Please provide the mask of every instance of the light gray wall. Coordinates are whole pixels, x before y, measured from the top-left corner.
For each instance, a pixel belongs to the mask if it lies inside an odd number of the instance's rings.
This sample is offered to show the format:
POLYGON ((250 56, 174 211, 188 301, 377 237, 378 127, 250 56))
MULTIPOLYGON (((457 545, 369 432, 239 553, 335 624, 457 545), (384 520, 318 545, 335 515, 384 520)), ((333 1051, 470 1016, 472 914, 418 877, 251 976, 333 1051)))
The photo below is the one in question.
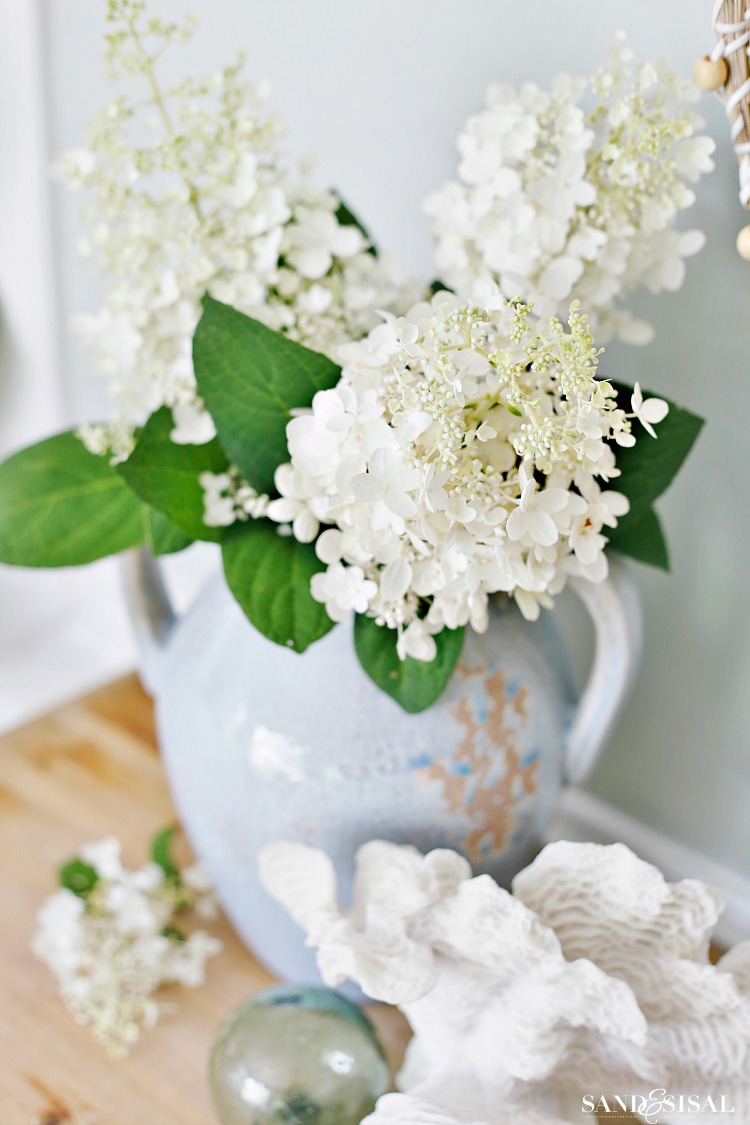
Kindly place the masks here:
MULTIPOLYGON (((658 327, 656 341, 646 349, 610 348, 604 370, 673 396, 706 416, 709 423, 691 462, 661 506, 675 562, 671 578, 639 569, 645 605, 645 658, 632 704, 590 785, 597 794, 750 876, 750 750, 750 657, 747 553, 750 549, 750 491, 746 484, 750 390, 750 266, 737 259, 733 239, 748 217, 737 202, 736 169, 722 107, 709 95, 702 103, 708 129, 718 141, 717 172, 699 188, 699 200, 685 221, 708 232, 708 248, 690 264, 685 289, 638 305, 658 327)), ((203 0, 190 4, 153 0, 154 10, 168 15, 196 8, 202 17, 199 32, 177 67, 203 71, 226 62, 239 45, 247 49, 250 73, 272 80, 275 104, 286 119, 292 150, 318 152, 320 182, 338 186, 383 245, 397 254, 406 268, 432 275, 430 240, 420 201, 455 168, 454 137, 468 113, 479 107, 488 81, 548 80, 558 69, 587 74, 600 63, 616 29, 623 29, 640 57, 663 57, 684 73, 712 44, 709 0, 314 0, 203 0)), ((98 62, 104 0, 45 0, 51 148, 80 144, 86 119, 106 95, 98 62)), ((76 201, 57 195, 54 209, 59 294, 65 314, 95 306, 97 292, 74 257, 76 201)), ((64 350, 67 403, 73 416, 87 417, 102 400, 92 389, 88 356, 69 339, 64 350)))

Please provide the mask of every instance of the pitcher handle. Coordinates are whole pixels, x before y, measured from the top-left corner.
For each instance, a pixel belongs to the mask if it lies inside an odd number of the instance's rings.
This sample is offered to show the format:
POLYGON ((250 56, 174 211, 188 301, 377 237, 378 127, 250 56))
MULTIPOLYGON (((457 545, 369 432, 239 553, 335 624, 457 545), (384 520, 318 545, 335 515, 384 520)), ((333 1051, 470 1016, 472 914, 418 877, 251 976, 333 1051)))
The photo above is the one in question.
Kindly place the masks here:
POLYGON ((145 688, 152 695, 157 690, 163 653, 176 620, 176 614, 172 604, 158 563, 145 548, 136 548, 123 554, 121 561, 121 573, 127 607, 132 621, 141 660, 139 674, 145 688))
POLYGON ((610 733, 632 686, 641 651, 641 609, 637 590, 629 575, 627 567, 619 558, 611 556, 609 577, 603 583, 594 583, 582 578, 573 579, 570 584, 590 613, 595 626, 596 648, 589 680, 578 703, 567 737, 564 766, 565 782, 579 782, 587 776, 610 733))

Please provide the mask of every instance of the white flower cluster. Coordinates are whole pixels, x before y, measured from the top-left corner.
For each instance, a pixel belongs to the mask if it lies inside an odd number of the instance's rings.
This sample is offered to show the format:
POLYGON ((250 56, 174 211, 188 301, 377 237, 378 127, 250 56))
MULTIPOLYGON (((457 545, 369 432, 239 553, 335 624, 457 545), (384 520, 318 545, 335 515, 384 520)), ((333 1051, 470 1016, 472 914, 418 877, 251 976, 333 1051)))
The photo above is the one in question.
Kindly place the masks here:
POLYGON ((291 462, 278 468, 274 482, 281 497, 267 504, 269 518, 290 525, 297 540, 311 542, 328 569, 313 577, 311 591, 337 622, 354 610, 398 630, 398 654, 431 661, 436 653, 435 633, 469 623, 480 632, 488 626, 488 595, 501 591, 513 596, 526 617, 533 620, 573 573, 598 582, 607 575, 606 533, 629 508, 626 496, 600 486, 619 474, 612 447, 633 445, 632 419, 637 416, 650 426, 664 417, 668 407, 661 399, 644 400, 637 387, 630 414, 618 405, 614 387, 596 377, 598 356, 585 317, 572 305, 567 331, 559 320, 538 321, 524 302, 507 301, 487 282, 481 304, 467 304, 451 293, 439 293, 401 318, 390 316, 363 340, 339 349, 345 364, 338 386, 315 395, 311 409, 292 419, 286 429, 291 462))
POLYGON ((204 502, 203 522, 210 527, 225 527, 235 523, 265 517, 268 513, 269 496, 259 493, 243 480, 237 470, 231 468, 228 472, 220 473, 205 472, 200 475, 199 482, 203 490, 204 502))
POLYGON ((181 29, 144 16, 144 0, 110 0, 109 19, 116 30, 109 35, 107 58, 113 75, 140 76, 149 89, 146 100, 131 103, 119 96, 92 122, 88 148, 64 154, 56 170, 69 183, 92 191, 90 235, 80 243, 81 253, 113 280, 100 313, 77 318, 77 326, 94 346, 97 367, 111 380, 120 415, 110 428, 83 427, 82 436, 92 450, 126 457, 132 446, 132 428, 165 403, 174 410, 176 441, 200 442, 212 436, 213 425, 196 394, 190 349, 204 291, 316 350, 332 354, 340 342, 362 336, 376 321, 373 308, 396 308, 400 294, 392 264, 372 254, 365 236, 340 207, 337 196, 314 188, 305 169, 292 169, 278 144, 279 126, 266 110, 267 89, 242 80, 241 61, 202 80, 188 79, 166 92, 156 84, 156 63, 166 44, 182 34, 181 29))
POLYGON ((166 877, 163 868, 154 862, 132 872, 122 866, 119 843, 114 837, 86 845, 80 852, 81 862, 95 871, 93 886, 84 895, 61 886, 41 907, 32 949, 57 978, 63 999, 77 1022, 90 1026, 94 1036, 114 1054, 124 1055, 139 1038, 140 1028, 154 1026, 161 1008, 152 995, 163 984, 175 982, 194 988, 203 984, 207 959, 221 951, 221 941, 198 929, 185 938, 173 923, 174 913, 192 906, 203 917, 212 917, 217 910, 203 870, 196 865, 182 870, 178 879, 166 877))
POLYGON ((651 327, 618 306, 623 297, 642 285, 652 292, 679 289, 685 274, 684 258, 700 250, 705 238, 699 231, 678 231, 674 224, 678 213, 692 204, 695 196, 687 185, 712 168, 713 139, 694 135, 701 122, 687 106, 699 92, 679 76, 651 63, 633 66, 632 52, 619 41, 609 54, 608 61, 589 82, 559 75, 547 93, 531 82, 517 90, 500 84, 488 89, 486 110, 469 119, 459 139, 459 180, 449 182, 427 200, 426 209, 434 219, 438 271, 443 283, 464 294, 476 278, 492 277, 506 297, 519 297, 533 303, 539 316, 562 315, 573 297, 581 300, 590 312, 597 338, 603 341, 614 334, 631 343, 645 343, 652 337, 651 327), (584 109, 587 94, 595 104, 589 113, 584 109))

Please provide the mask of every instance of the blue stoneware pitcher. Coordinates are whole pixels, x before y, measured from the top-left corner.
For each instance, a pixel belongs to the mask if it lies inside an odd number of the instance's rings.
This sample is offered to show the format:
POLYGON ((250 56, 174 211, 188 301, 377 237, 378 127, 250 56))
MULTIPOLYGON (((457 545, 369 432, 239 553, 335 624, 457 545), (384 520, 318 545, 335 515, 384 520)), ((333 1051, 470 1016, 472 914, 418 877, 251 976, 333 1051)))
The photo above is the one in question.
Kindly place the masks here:
POLYGON ((407 714, 366 676, 355 656, 351 623, 339 625, 301 655, 270 642, 250 625, 219 575, 212 579, 185 616, 176 619, 154 562, 141 552, 126 559, 129 598, 142 650, 144 682, 154 695, 162 755, 181 821, 238 933, 273 973, 301 981, 318 980, 312 952, 304 947, 301 932, 259 885, 257 854, 270 840, 291 839, 324 849, 336 865, 344 899, 350 889, 356 848, 373 837, 412 844, 423 851, 446 846, 465 854, 477 872, 487 872, 504 884, 532 857, 556 810, 563 785, 582 779, 601 750, 629 687, 639 651, 639 606, 624 566, 614 558, 609 578, 598 586, 579 579, 571 584, 594 618, 596 650, 588 684, 580 699, 574 699, 570 661, 549 612, 532 625, 507 598, 494 601, 488 630, 482 636, 467 628, 462 658, 443 697, 423 714, 407 714))

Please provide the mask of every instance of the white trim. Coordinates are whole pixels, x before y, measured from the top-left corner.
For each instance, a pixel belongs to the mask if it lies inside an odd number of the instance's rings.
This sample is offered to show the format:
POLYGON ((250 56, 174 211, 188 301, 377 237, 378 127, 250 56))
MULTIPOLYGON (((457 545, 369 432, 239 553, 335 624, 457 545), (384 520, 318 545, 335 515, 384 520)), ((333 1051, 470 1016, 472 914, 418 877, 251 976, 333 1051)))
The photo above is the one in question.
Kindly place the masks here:
POLYGON ((700 853, 664 835, 611 805, 582 790, 571 787, 564 792, 555 821, 547 835, 548 839, 590 840, 599 843, 623 842, 645 860, 655 865, 671 880, 694 878, 719 888, 726 897, 726 904, 715 933, 717 943, 726 948, 750 937, 750 880, 700 853))

